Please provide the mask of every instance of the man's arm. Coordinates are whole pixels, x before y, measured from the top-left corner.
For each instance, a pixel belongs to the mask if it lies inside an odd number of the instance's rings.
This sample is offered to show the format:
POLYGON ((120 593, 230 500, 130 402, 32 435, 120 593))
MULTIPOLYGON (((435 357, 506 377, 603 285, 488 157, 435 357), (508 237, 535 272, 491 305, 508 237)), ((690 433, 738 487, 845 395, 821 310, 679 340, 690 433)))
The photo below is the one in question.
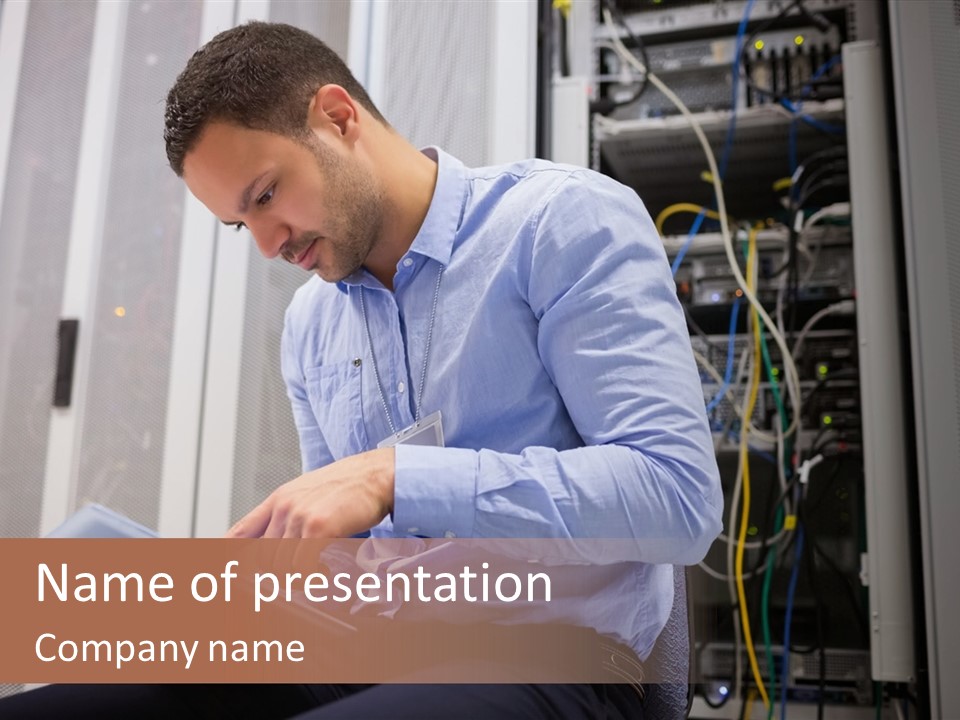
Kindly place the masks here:
POLYGON ((559 185, 543 207, 530 251, 528 301, 539 322, 538 343, 541 359, 587 447, 563 451, 534 446, 518 454, 445 448, 401 446, 396 449, 394 523, 399 531, 417 528, 420 534, 435 536, 605 538, 628 538, 633 543, 611 543, 595 561, 640 560, 648 562, 693 563, 701 559, 721 529, 722 493, 699 381, 683 316, 661 242, 645 209, 630 189, 594 174, 576 173, 559 185))

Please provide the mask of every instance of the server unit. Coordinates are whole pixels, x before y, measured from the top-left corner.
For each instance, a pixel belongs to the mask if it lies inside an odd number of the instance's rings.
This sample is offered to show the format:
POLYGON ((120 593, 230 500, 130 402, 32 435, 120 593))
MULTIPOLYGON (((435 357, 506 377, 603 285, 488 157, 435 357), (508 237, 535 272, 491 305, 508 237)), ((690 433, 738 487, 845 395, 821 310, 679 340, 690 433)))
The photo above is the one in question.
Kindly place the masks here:
POLYGON ((737 509, 694 578, 699 676, 706 699, 696 703, 693 716, 735 716, 740 702, 713 710, 731 697, 760 699, 756 678, 801 713, 822 702, 868 716, 876 699, 874 681, 886 681, 886 690, 902 692, 915 677, 912 599, 902 579, 910 576, 906 435, 901 336, 896 320, 897 253, 890 192, 892 173, 884 106, 882 20, 878 4, 846 0, 805 0, 801 2, 599 0, 574 12, 558 52, 573 58, 571 74, 584 73, 591 91, 591 165, 636 189, 662 232, 698 359, 728 507, 742 507, 744 481, 749 476, 752 502, 744 525, 737 509), (680 98, 698 122, 718 162, 739 272, 754 269, 753 290, 787 345, 797 370, 799 397, 789 397, 784 354, 766 325, 755 335, 742 285, 736 278, 719 231, 714 188, 703 149, 689 123, 663 91, 653 86, 625 53, 657 75, 680 98), (755 673, 739 623, 743 604, 730 578, 742 525, 744 591, 756 661, 755 673), (749 417, 742 417, 749 401, 754 348, 758 348, 761 371, 749 417), (747 432, 747 461, 741 459, 740 436, 747 432))

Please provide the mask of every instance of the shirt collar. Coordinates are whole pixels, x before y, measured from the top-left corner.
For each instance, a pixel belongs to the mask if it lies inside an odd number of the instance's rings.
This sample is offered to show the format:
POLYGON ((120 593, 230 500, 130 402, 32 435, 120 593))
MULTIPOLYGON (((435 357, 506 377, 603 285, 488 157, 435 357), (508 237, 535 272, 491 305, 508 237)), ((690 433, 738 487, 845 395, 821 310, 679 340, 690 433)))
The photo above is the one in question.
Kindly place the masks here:
MULTIPOLYGON (((436 146, 428 146, 420 151, 438 164, 437 180, 427 214, 407 254, 414 253, 430 258, 445 266, 449 264, 456 235, 462 220, 467 191, 467 178, 466 169, 462 162, 436 146)), ((336 284, 340 290, 347 291, 347 285, 368 284, 372 278, 365 270, 361 269, 336 284)))
POLYGON ((437 147, 431 146, 420 151, 438 163, 437 179, 430 206, 419 231, 411 244, 410 251, 431 258, 445 266, 449 264, 456 234, 460 227, 466 195, 467 183, 465 168, 462 162, 437 147))

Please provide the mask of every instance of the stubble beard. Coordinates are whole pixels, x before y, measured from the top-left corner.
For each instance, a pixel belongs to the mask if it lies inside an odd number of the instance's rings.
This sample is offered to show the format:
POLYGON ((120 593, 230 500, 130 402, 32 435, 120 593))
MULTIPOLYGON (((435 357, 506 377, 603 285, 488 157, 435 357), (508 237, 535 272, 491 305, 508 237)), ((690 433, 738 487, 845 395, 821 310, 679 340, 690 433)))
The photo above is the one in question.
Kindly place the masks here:
POLYGON ((384 199, 382 190, 374 177, 359 166, 350 164, 317 141, 309 143, 321 171, 328 180, 330 191, 330 206, 333 210, 328 227, 328 235, 319 240, 328 246, 331 262, 326 268, 315 262, 313 269, 326 282, 338 282, 357 272, 363 265, 382 233, 384 209, 384 199))

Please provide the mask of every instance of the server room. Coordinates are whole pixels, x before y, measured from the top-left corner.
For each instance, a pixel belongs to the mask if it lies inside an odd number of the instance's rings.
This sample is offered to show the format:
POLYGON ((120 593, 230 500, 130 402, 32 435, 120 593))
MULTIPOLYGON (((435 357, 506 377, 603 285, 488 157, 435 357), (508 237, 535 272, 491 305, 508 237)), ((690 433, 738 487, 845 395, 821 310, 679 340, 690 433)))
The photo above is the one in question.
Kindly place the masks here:
MULTIPOLYGON (((0 659, 0 718, 598 718, 840 720, 960 719, 960 640, 958 539, 960 484, 960 0, 0 0, 0 553, 4 566, 0 659), (350 542, 368 576, 412 566, 395 540, 441 566, 467 547, 512 558, 549 546, 554 583, 541 604, 516 611, 500 574, 488 583, 499 604, 459 625, 417 597, 378 611, 358 580, 336 638, 325 661, 272 663, 199 651, 196 667, 186 643, 160 657, 161 607, 108 605, 107 565, 133 546, 197 571, 209 548, 240 547, 238 541, 350 542), (388 624, 405 610, 428 625, 403 635, 394 672, 388 624)), ((489 585, 465 565, 448 597, 470 598, 469 577, 489 585)), ((184 598, 184 628, 204 625, 184 598)), ((230 564, 210 576, 229 584, 230 564)))

